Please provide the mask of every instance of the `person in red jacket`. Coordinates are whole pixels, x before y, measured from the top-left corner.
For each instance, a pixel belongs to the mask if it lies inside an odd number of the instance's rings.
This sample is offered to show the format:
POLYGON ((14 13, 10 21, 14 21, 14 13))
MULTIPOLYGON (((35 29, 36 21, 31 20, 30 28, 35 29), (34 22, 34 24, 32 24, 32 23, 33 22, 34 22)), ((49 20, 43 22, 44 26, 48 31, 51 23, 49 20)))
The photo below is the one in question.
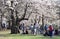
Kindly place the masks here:
POLYGON ((51 24, 49 27, 49 36, 52 37, 53 33, 53 26, 51 24))

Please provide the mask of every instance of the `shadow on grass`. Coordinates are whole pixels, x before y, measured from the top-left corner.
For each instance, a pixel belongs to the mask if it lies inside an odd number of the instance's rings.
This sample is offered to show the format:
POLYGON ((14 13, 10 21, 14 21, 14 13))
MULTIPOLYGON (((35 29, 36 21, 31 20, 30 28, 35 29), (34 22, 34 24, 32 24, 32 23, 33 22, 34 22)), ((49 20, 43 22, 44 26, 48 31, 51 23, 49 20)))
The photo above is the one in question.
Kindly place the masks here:
POLYGON ((35 36, 42 37, 42 35, 37 35, 25 34, 13 34, 7 33, 9 34, 0 34, 0 37, 17 37, 22 36, 20 37, 24 36, 23 37, 27 36, 34 37, 34 36, 37 37, 35 36))

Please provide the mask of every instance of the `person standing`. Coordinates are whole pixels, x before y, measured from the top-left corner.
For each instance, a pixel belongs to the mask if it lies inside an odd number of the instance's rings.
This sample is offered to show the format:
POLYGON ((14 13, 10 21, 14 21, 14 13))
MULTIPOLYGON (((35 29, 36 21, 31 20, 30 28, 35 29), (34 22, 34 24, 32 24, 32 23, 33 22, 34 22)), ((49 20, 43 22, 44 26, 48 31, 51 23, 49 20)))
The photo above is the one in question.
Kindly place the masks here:
POLYGON ((34 31, 32 23, 30 29, 31 27, 31 34, 34 34, 34 31))
POLYGON ((37 21, 34 26, 35 27, 34 30, 34 35, 38 34, 39 30, 38 29, 39 25, 37 21))
POLYGON ((24 35, 24 22, 22 25, 22 32, 24 35))
POLYGON ((43 32, 45 32, 44 35, 44 36, 48 36, 48 25, 46 24, 44 28, 45 31, 43 32))
POLYGON ((53 26, 51 24, 49 27, 49 36, 52 37, 53 33, 53 26))
POLYGON ((35 22, 33 27, 34 31, 34 35, 36 35, 36 24, 35 22))
POLYGON ((55 35, 58 35, 58 26, 56 24, 55 31, 55 35))

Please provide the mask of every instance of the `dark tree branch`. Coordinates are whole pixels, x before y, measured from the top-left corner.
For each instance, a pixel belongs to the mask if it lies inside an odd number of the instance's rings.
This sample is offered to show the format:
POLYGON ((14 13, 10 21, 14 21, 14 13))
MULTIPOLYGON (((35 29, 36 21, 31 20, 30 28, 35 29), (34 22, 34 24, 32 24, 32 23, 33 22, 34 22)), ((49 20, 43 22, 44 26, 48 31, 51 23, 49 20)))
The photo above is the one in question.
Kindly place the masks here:
POLYGON ((39 16, 38 24, 40 22, 40 18, 42 17, 39 16))
MULTIPOLYGON (((25 8, 23 16, 17 20, 20 22, 23 20, 28 20, 28 18, 26 18, 25 18, 28 6, 27 7, 27 3, 25 7, 27 8, 25 8)), ((31 15, 27 16, 29 17, 31 15)))
POLYGON ((26 3, 26 6, 24 7, 26 7, 24 11, 24 13, 22 18, 25 18, 27 9, 28 7, 26 3))

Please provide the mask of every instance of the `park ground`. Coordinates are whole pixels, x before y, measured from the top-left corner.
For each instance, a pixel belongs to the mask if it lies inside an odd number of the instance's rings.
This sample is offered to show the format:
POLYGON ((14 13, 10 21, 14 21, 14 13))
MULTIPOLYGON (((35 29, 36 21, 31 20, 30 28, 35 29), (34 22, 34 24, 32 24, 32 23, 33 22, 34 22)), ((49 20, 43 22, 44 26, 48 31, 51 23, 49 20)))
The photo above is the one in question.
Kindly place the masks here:
POLYGON ((29 35, 31 34, 27 35, 17 34, 10 34, 10 30, 5 30, 7 31, 0 31, 0 39, 60 39, 60 36, 54 36, 51 38, 48 36, 39 35, 33 36, 35 35, 29 35))

